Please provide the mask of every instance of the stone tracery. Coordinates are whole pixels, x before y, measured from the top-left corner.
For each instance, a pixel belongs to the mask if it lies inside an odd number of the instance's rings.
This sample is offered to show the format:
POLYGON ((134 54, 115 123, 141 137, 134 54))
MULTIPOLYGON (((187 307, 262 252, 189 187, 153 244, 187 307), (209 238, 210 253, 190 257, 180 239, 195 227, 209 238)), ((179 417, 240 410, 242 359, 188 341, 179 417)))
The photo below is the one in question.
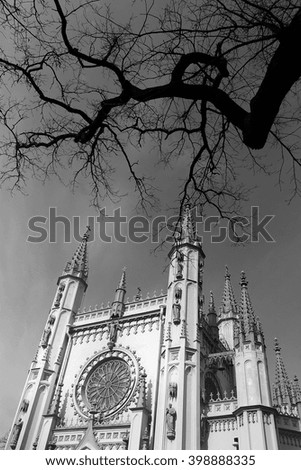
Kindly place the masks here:
POLYGON ((117 347, 113 351, 106 349, 101 352, 94 355, 84 367, 75 384, 74 389, 74 402, 77 413, 84 417, 88 417, 89 411, 93 408, 100 412, 103 419, 109 418, 122 412, 134 401, 137 395, 140 367, 139 362, 131 352, 127 349, 117 347))
POLYGON ((111 360, 101 363, 94 371, 89 378, 86 387, 86 396, 89 404, 93 404, 101 411, 106 411, 110 410, 119 404, 127 393, 131 383, 131 377, 130 370, 127 364, 123 361, 116 359, 115 360, 111 360))

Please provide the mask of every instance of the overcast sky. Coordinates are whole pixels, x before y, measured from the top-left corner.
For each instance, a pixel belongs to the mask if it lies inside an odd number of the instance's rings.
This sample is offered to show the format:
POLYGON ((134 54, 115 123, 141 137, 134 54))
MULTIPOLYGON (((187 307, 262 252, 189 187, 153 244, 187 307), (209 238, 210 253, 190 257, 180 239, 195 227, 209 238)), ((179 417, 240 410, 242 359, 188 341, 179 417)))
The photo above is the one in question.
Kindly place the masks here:
MULTIPOLYGON (((36 351, 56 289, 57 278, 77 247, 77 242, 64 243, 63 229, 59 226, 57 243, 28 243, 27 238, 31 233, 28 229, 28 219, 37 215, 48 217, 49 207, 56 207, 58 214, 68 217, 79 216, 83 231, 86 225, 88 216, 97 215, 89 205, 89 193, 87 185, 78 188, 75 194, 53 179, 44 186, 37 182, 31 181, 28 187, 28 197, 17 192, 13 197, 3 189, 0 194, 0 210, 2 222, 0 228, 0 252, 1 268, 0 272, 1 358, 0 368, 3 379, 0 391, 1 427, 0 435, 4 434, 10 427, 27 374, 28 369, 36 351)), ((285 193, 280 193, 273 178, 255 176, 254 181, 258 186, 244 212, 250 211, 251 204, 260 206, 261 216, 274 213, 275 217, 268 227, 276 243, 267 243, 262 240, 242 247, 233 246, 229 241, 219 244, 210 244, 210 234, 206 235, 203 247, 206 254, 205 277, 204 285, 207 307, 210 289, 214 292, 216 306, 220 305, 224 279, 224 266, 228 263, 237 300, 239 301, 239 276, 242 269, 246 270, 251 298, 255 312, 262 321, 268 349, 271 380, 274 376, 273 337, 278 336, 289 375, 297 374, 301 378, 301 355, 300 338, 301 316, 300 310, 301 300, 300 278, 301 268, 300 231, 301 227, 300 200, 296 199, 289 206, 285 202, 285 193)), ((137 286, 141 287, 143 296, 148 292, 166 290, 167 285, 166 260, 167 249, 152 254, 154 246, 149 243, 137 244, 130 242, 123 244, 115 242, 106 245, 97 238, 89 246, 89 256, 90 262, 89 285, 84 302, 85 306, 111 301, 123 266, 127 266, 127 295, 131 297, 136 293, 137 286)), ((171 204, 179 186, 176 178, 185 171, 185 161, 179 161, 172 172, 157 166, 154 170, 158 183, 162 186, 161 199, 165 201, 163 208, 171 204)), ((129 216, 135 214, 133 197, 127 197, 122 203, 122 214, 129 216)), ((111 203, 106 205, 109 215, 116 206, 111 203)), ((145 148, 141 154, 141 159, 145 158, 149 149, 145 148)))

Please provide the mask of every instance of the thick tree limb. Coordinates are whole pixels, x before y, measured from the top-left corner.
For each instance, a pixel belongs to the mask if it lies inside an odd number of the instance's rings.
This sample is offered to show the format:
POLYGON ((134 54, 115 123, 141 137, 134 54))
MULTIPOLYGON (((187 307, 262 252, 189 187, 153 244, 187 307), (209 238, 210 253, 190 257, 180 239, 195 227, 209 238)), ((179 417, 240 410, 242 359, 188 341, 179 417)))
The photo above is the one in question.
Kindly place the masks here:
POLYGON ((125 91, 117 98, 103 102, 102 107, 97 116, 91 124, 83 129, 77 136, 76 141, 83 143, 88 142, 92 137, 97 129, 101 127, 108 115, 111 109, 117 106, 125 105, 131 99, 140 103, 144 103, 158 99, 167 98, 184 98, 190 100, 201 100, 205 99, 210 102, 235 126, 242 130, 248 114, 243 108, 238 105, 229 97, 227 93, 219 89, 205 85, 190 85, 179 82, 170 82, 169 84, 161 86, 148 88, 143 90, 128 83, 127 91, 125 91))
POLYGON ((102 103, 102 108, 91 125, 87 126, 78 136, 78 141, 87 142, 101 125, 113 107, 124 105, 131 99, 143 103, 162 98, 181 98, 195 100, 205 99, 211 103, 235 126, 242 131, 244 144, 253 149, 259 149, 264 147, 269 133, 285 97, 295 82, 301 77, 301 61, 297 59, 299 46, 301 42, 301 9, 286 29, 282 33, 279 46, 272 57, 263 80, 256 94, 250 104, 250 113, 233 101, 226 92, 208 85, 189 85, 182 82, 183 75, 190 64, 201 63, 216 66, 221 76, 225 77, 229 75, 225 60, 219 57, 215 57, 202 53, 194 53, 183 55, 172 71, 170 84, 144 89, 138 88, 126 81, 123 82, 124 90, 119 97, 102 103))
POLYGON ((269 133, 285 97, 295 83, 300 79, 301 75, 300 44, 301 46, 301 8, 293 19, 289 26, 285 29, 280 37, 280 44, 273 56, 268 66, 263 80, 256 94, 250 104, 250 114, 248 115, 243 127, 243 133, 244 143, 251 148, 256 149, 262 148, 265 144, 269 133))
POLYGON ((200 64, 215 66, 219 72, 222 77, 228 77, 229 73, 227 69, 227 64, 226 59, 220 56, 211 56, 207 54, 199 52, 195 52, 191 53, 182 55, 179 61, 176 65, 171 75, 171 81, 176 82, 182 79, 185 72, 189 65, 194 64, 200 64))

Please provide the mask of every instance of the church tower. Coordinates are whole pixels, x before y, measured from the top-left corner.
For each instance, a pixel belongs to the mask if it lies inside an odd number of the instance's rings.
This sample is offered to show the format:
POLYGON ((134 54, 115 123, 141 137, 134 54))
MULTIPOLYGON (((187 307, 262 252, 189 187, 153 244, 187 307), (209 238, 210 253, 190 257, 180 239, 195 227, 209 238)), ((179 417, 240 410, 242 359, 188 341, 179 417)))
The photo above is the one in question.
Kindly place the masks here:
POLYGON ((161 364, 159 386, 159 397, 157 411, 154 449, 199 449, 200 437, 200 362, 201 356, 199 332, 199 320, 203 305, 203 268, 205 256, 200 243, 197 239, 190 207, 187 205, 182 217, 180 234, 169 254, 170 264, 168 283, 164 340, 161 355, 161 364))
POLYGON ((238 407, 235 412, 239 426, 239 448, 244 449, 278 449, 275 418, 275 410, 272 405, 269 382, 265 342, 260 321, 255 317, 248 291, 248 283, 244 272, 242 272, 240 284, 241 288, 241 300, 240 304, 238 326, 235 330, 234 340, 235 352, 235 372, 237 384, 237 403, 238 407))
POLYGON ((67 263, 62 275, 58 278, 57 289, 38 348, 36 355, 31 365, 14 421, 7 443, 6 449, 47 449, 48 438, 56 422, 57 405, 60 399, 61 378, 68 359, 68 351, 71 345, 68 331, 81 304, 87 285, 88 270, 87 245, 90 229, 88 228, 71 261, 67 263))
POLYGON ((296 449, 300 449, 301 445, 301 436, 300 438, 301 424, 300 420, 301 414, 301 390, 297 376, 295 375, 293 380, 290 380, 282 357, 281 349, 278 341, 276 337, 274 347, 276 358, 275 382, 273 384, 273 404, 277 412, 276 418, 279 441, 279 448, 285 450, 296 449))
POLYGON ((277 341, 275 342, 276 374, 272 400, 269 380, 265 340, 259 318, 255 316, 249 294, 246 276, 242 271, 240 280, 241 298, 237 306, 228 268, 226 268, 221 310, 216 312, 214 293, 210 291, 206 305, 203 289, 203 272, 205 256, 196 232, 192 211, 187 204, 182 215, 179 232, 169 254, 169 269, 167 290, 142 297, 140 288, 131 300, 126 297, 126 276, 124 268, 111 302, 79 310, 87 286, 88 268, 87 257, 88 229, 75 253, 58 280, 58 286, 36 355, 31 365, 7 444, 6 449, 106 450, 222 450, 301 449, 301 390, 297 378, 289 380, 277 341))
POLYGON ((274 406, 278 409, 279 413, 293 415, 297 416, 301 416, 301 391, 298 379, 295 374, 293 381, 289 379, 284 363, 281 353, 281 349, 277 338, 275 338, 275 344, 274 348, 276 356, 276 366, 275 381, 273 385, 273 402, 274 406))

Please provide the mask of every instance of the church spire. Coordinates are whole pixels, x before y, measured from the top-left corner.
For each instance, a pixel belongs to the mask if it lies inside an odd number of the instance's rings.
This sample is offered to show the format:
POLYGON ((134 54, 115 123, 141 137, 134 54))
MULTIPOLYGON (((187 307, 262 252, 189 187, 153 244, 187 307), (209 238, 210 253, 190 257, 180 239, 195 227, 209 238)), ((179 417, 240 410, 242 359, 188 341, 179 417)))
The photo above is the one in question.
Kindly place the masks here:
POLYGON ((281 353, 281 349, 277 338, 275 338, 275 344, 274 348, 276 356, 276 364, 275 383, 273 387, 273 393, 274 405, 280 407, 293 405, 292 386, 287 373, 281 353))
POLYGON ((116 289, 114 300, 112 303, 111 316, 111 318, 119 318, 123 316, 124 311, 125 307, 124 302, 126 291, 126 275, 125 273, 126 269, 124 266, 122 273, 119 283, 116 289))
POLYGON ((182 241, 187 241, 191 243, 195 242, 196 240, 196 232, 195 223, 192 212, 191 207, 189 203, 187 203, 184 208, 183 214, 181 218, 181 222, 180 237, 182 241))
POLYGON ((228 316, 237 315, 237 306, 231 281, 231 276, 227 265, 225 268, 225 281, 222 301, 221 310, 221 314, 222 316, 226 315, 228 316))
POLYGON ((241 274, 240 287, 241 285, 241 299, 239 312, 240 320, 239 318, 240 324, 240 329, 246 338, 247 339, 253 339, 257 340, 258 319, 256 319, 251 302, 249 295, 248 288, 248 282, 244 271, 242 271, 241 274))
POLYGON ((126 275, 125 273, 126 269, 124 266, 122 273, 121 278, 119 282, 118 288, 117 289, 123 290, 125 293, 126 289, 126 275))
POLYGON ((91 230, 89 226, 88 226, 86 231, 82 238, 82 240, 79 245, 74 254, 70 262, 68 262, 64 270, 63 274, 70 274, 77 277, 81 278, 86 282, 88 275, 88 260, 87 245, 90 233, 91 230))
MULTIPOLYGON (((186 203, 181 210, 181 214, 179 215, 176 228, 174 230, 174 243, 168 255, 172 260, 172 255, 176 254, 176 258, 178 259, 184 246, 191 245, 201 253, 203 259, 205 259, 205 254, 203 253, 202 246, 201 238, 197 236, 196 229, 196 213, 191 207, 189 203, 186 203)), ((182 273, 178 272, 178 279, 182 277, 182 273)))

